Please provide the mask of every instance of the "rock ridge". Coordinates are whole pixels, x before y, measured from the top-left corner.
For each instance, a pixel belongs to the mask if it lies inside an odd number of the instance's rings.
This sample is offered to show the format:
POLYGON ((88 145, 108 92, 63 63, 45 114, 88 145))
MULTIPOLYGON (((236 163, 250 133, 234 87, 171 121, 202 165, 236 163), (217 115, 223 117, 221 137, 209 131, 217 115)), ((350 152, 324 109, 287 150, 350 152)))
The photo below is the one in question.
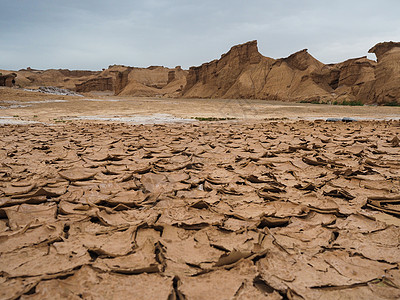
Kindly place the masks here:
MULTIPOLYGON (((103 92, 121 96, 191 98, 259 99, 298 102, 333 103, 351 103, 393 105, 400 105, 400 42, 383 42, 377 44, 368 51, 376 55, 376 61, 363 57, 349 59, 343 62, 332 64, 324 64, 312 56, 305 48, 284 58, 276 59, 264 56, 259 51, 256 39, 233 47, 219 58, 185 70, 180 67, 168 68, 161 66, 152 66, 142 68, 119 65, 112 65, 101 71, 93 71, 60 69, 38 70, 30 68, 13 71, 0 70, 3 76, 4 86, 6 77, 14 76, 16 87, 28 87, 53 86, 59 88, 74 90, 81 93, 103 92)), ((7 83, 8 87, 12 85, 11 79, 7 83)))
POLYGON ((373 104, 399 103, 400 95, 400 42, 389 42, 379 43, 369 50, 370 53, 376 53, 377 61, 370 60, 366 56, 347 60, 336 64, 324 64, 316 59, 305 48, 284 58, 276 59, 265 57, 258 52, 257 41, 251 41, 233 47, 219 59, 189 69, 186 85, 182 93, 182 97, 189 98, 240 98, 311 102, 335 103, 351 102, 373 104))

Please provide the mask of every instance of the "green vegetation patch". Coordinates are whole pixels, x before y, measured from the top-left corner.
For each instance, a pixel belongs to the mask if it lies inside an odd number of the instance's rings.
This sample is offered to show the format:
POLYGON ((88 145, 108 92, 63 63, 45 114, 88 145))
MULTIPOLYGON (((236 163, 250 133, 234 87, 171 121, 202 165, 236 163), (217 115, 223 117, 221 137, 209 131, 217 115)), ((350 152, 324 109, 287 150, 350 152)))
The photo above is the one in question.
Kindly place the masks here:
POLYGON ((313 99, 311 100, 301 100, 300 103, 304 103, 315 104, 325 104, 327 103, 321 102, 319 101, 321 100, 313 99))
POLYGON ((400 106, 400 102, 396 101, 398 100, 393 100, 393 101, 386 103, 383 104, 383 106, 400 106))
POLYGON ((343 100, 342 102, 336 101, 335 101, 331 104, 336 105, 353 106, 364 106, 364 105, 361 101, 357 100, 343 100))

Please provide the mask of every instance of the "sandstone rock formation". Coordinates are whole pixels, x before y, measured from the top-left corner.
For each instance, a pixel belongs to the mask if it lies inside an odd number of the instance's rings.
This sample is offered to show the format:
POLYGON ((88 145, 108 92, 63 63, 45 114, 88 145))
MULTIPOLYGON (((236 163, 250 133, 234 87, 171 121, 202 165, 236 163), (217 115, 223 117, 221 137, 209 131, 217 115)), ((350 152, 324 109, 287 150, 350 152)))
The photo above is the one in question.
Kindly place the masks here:
POLYGON ((233 47, 228 53, 222 55, 220 59, 195 67, 190 68, 187 80, 187 84, 183 92, 183 96, 193 98, 252 98, 291 101, 308 101, 329 102, 336 100, 357 100, 364 96, 362 87, 367 83, 371 84, 375 77, 374 71, 376 63, 364 57, 349 60, 339 64, 326 65, 317 60, 308 53, 307 48, 282 59, 274 59, 262 56, 257 50, 257 41, 252 41, 247 43, 233 47))
MULTIPOLYGON (((399 105, 400 101, 400 43, 392 42, 379 43, 368 52, 377 54, 377 62, 364 57, 350 59, 340 63, 326 65, 310 55, 306 49, 297 52, 285 58, 275 59, 263 56, 259 53, 256 40, 233 47, 219 59, 185 70, 178 66, 173 69, 160 66, 152 66, 145 68, 112 65, 102 71, 84 71, 63 69, 42 71, 29 68, 17 72, 16 85, 22 87, 53 86, 82 92, 105 91, 116 95, 129 96, 203 98, 238 98, 329 103, 339 103, 347 102, 387 104, 399 105)), ((1 71, 5 76, 13 71, 1 71)))
POLYGON ((27 69, 22 69, 18 71, 14 71, 0 70, 3 75, 12 74, 16 74, 15 83, 16 86, 24 88, 36 88, 42 86, 52 86, 60 88, 72 90, 75 89, 75 85, 83 82, 100 74, 100 71, 89 71, 73 70, 59 69, 39 70, 33 69, 28 67, 27 69))
POLYGON ((246 71, 251 70, 250 73, 257 74, 257 67, 271 65, 274 60, 262 57, 257 50, 257 42, 253 41, 242 45, 235 46, 227 53, 221 56, 221 60, 216 60, 204 64, 199 67, 190 67, 187 79, 187 83, 183 92, 183 96, 195 98, 195 97, 223 98, 229 95, 228 91, 232 88, 237 90, 237 97, 244 97, 249 98, 254 91, 249 92, 248 90, 254 88, 254 84, 246 71))
POLYGON ((115 94, 117 95, 121 93, 124 88, 128 85, 128 76, 132 68, 128 68, 122 71, 117 71, 116 74, 115 82, 114 86, 115 94))
POLYGON ((369 93, 375 79, 375 74, 376 62, 370 60, 365 57, 350 59, 344 62, 330 66, 330 71, 333 76, 333 80, 331 86, 334 91, 335 100, 340 103, 344 101, 355 101, 365 103, 374 101, 369 101, 369 93))
POLYGON ((131 96, 145 96, 149 97, 164 96, 171 97, 178 96, 186 82, 186 76, 187 72, 178 67, 171 69, 160 66, 151 66, 147 68, 140 68, 117 65, 113 65, 96 76, 76 85, 76 91, 80 92, 103 91, 113 91, 114 95, 131 96))
POLYGON ((81 83, 76 85, 76 90, 81 92, 104 91, 108 91, 115 95, 119 94, 119 93, 128 82, 128 75, 133 68, 128 66, 118 65, 112 65, 105 69, 97 75, 81 83))
POLYGON ((65 89, 74 90, 80 93, 97 92, 107 92, 111 94, 127 96, 143 96, 154 97, 158 96, 173 97, 178 97, 186 83, 186 78, 187 72, 179 66, 173 69, 160 66, 151 66, 147 68, 141 68, 118 65, 112 65, 102 71, 93 71, 60 69, 38 70, 30 68, 20 70, 15 72, 4 70, 0 70, 3 75, 4 79, 3 85, 12 86, 11 81, 18 75, 15 81, 16 85, 23 88, 30 88, 36 89, 42 86, 50 86, 65 89))
POLYGON ((116 88, 115 92, 117 95, 130 96, 147 96, 151 97, 160 96, 167 96, 171 97, 175 96, 179 96, 183 86, 186 85, 186 79, 187 71, 183 70, 179 66, 173 69, 166 68, 161 66, 151 66, 147 68, 131 68, 129 71, 117 76, 116 88))
POLYGON ((370 53, 374 53, 377 57, 377 65, 375 71, 375 80, 373 84, 373 88, 370 94, 369 100, 378 103, 387 103, 400 104, 400 43, 390 42, 386 42, 384 43, 379 43, 369 50, 370 53))
POLYGON ((0 86, 2 86, 11 87, 15 85, 15 79, 17 76, 17 74, 13 73, 8 74, 4 75, 3 76, 1 72, 0 75, 0 86))
POLYGON ((100 77, 101 78, 96 78, 90 79, 82 83, 76 85, 76 91, 79 92, 101 91, 113 91, 113 78, 109 77, 102 78, 100 77))

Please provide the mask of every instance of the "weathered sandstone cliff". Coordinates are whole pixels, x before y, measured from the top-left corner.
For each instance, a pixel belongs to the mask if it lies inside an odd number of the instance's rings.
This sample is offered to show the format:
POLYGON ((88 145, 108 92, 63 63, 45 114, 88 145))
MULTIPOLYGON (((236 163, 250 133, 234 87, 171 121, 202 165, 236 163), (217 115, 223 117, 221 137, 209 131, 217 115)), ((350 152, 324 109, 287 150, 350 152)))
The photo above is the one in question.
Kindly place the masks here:
POLYGON ((113 91, 114 89, 113 78, 111 77, 100 77, 98 78, 93 78, 86 81, 82 83, 76 85, 76 91, 81 93, 85 92, 98 91, 113 91))
POLYGON ((366 58, 351 59, 339 64, 326 65, 317 60, 308 53, 307 48, 282 59, 274 59, 262 56, 258 51, 256 40, 241 45, 235 46, 227 53, 222 55, 220 59, 195 67, 190 68, 187 80, 187 84, 183 92, 183 97, 200 98, 252 98, 291 101, 309 101, 330 102, 336 100, 356 100, 365 96, 362 87, 366 84, 371 84, 375 78, 374 70, 376 63, 366 58))
POLYGON ((143 96, 154 97, 158 96, 175 97, 179 96, 182 89, 186 84, 186 79, 187 71, 183 70, 179 66, 173 69, 167 68, 160 66, 153 66, 146 68, 132 68, 122 73, 118 73, 116 79, 116 84, 115 95, 132 96, 143 96))
POLYGON ((274 59, 262 56, 257 50, 257 41, 252 41, 244 44, 235 46, 218 60, 215 60, 197 67, 191 67, 187 79, 187 83, 181 96, 191 98, 251 98, 288 101, 333 102, 341 103, 345 101, 354 101, 362 103, 395 104, 400 101, 400 43, 390 42, 377 44, 368 52, 377 54, 377 62, 364 57, 351 59, 341 63, 325 65, 317 60, 308 53, 307 48, 282 59, 274 59))
MULTIPOLYGON (((400 43, 392 42, 379 43, 368 51, 377 55, 377 62, 364 57, 350 59, 340 63, 326 65, 310 55, 306 49, 297 52, 285 58, 275 59, 263 56, 259 53, 256 40, 233 47, 219 59, 185 70, 178 66, 172 69, 160 66, 153 66, 146 68, 129 67, 120 65, 112 65, 102 71, 85 71, 61 69, 57 70, 36 70, 29 68, 15 72, 16 76, 15 85, 22 87, 52 86, 70 89, 80 92, 104 91, 123 96, 174 97, 197 98, 239 98, 332 103, 354 102, 363 103, 391 104, 396 105, 400 103, 400 43)), ((5 76, 15 71, 1 71, 5 76)))
POLYGON ((400 104, 400 43, 392 42, 386 42, 384 43, 379 43, 369 50, 370 53, 374 53, 377 57, 377 65, 375 71, 375 79, 368 100, 379 104, 383 103, 400 104))
POLYGON ((17 75, 15 84, 20 87, 28 88, 33 88, 41 86, 52 86, 65 89, 69 89, 73 90, 77 84, 81 84, 83 82, 96 77, 102 72, 98 71, 93 71, 60 69, 38 70, 28 68, 26 69, 22 69, 18 71, 14 71, 17 75))

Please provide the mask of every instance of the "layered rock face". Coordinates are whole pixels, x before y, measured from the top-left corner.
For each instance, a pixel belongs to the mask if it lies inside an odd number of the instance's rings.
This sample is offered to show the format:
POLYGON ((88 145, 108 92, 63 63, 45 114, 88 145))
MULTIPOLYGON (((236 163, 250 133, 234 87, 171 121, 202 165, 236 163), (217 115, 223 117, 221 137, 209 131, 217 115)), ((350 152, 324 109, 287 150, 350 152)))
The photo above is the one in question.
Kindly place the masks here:
POLYGON ((206 63, 198 67, 191 67, 187 79, 187 84, 183 92, 183 97, 194 98, 251 98, 288 101, 329 102, 357 101, 364 103, 385 103, 395 101, 400 95, 400 43, 380 43, 369 51, 377 54, 378 62, 370 60, 365 57, 350 59, 342 63, 326 65, 320 62, 310 55, 305 49, 282 59, 274 59, 262 56, 258 51, 256 40, 241 45, 235 46, 218 60, 206 63))
POLYGON ((330 69, 335 78, 333 84, 329 85, 333 88, 333 93, 332 95, 335 101, 341 102, 346 101, 355 101, 365 103, 374 101, 369 101, 369 95, 375 79, 375 74, 376 62, 370 60, 365 57, 350 59, 344 62, 329 66, 330 69))
POLYGON ((120 94, 124 88, 128 85, 128 76, 132 68, 127 68, 126 70, 122 71, 118 71, 116 72, 115 85, 115 89, 114 87, 115 93, 116 95, 120 94))
POLYGON ((379 104, 384 103, 400 104, 400 43, 390 42, 386 42, 384 43, 379 43, 369 50, 370 53, 374 53, 377 57, 377 65, 375 71, 375 80, 368 99, 379 104))
POLYGON ((107 77, 103 78, 96 78, 90 79, 84 82, 85 83, 77 84, 76 87, 76 91, 82 93, 82 92, 101 91, 113 91, 114 87, 113 80, 114 79, 110 77, 107 77))
POLYGON ((157 97, 155 96, 175 97, 179 96, 183 86, 186 84, 186 76, 187 72, 178 67, 174 69, 167 68, 160 66, 151 66, 147 68, 140 68, 117 65, 113 65, 102 72, 95 77, 91 78, 84 82, 76 85, 76 91, 80 92, 101 91, 113 91, 114 95, 129 96, 138 96, 157 97))
POLYGON ((13 73, 5 75, 2 75, 0 72, 0 86, 13 87, 15 84, 15 79, 17 76, 17 74, 13 73))
POLYGON ((183 97, 238 98, 252 98, 278 100, 297 100, 314 97, 322 98, 330 96, 332 89, 326 82, 328 78, 321 82, 321 78, 331 77, 331 71, 322 63, 312 57, 306 49, 293 54, 286 58, 276 60, 263 56, 258 52, 257 41, 253 41, 233 47, 229 52, 221 56, 221 59, 195 67, 190 68, 187 80, 187 84, 183 92, 183 97))
MULTIPOLYGON (((190 67, 187 79, 187 83, 183 92, 183 96, 188 97, 198 97, 223 98, 229 94, 229 90, 233 87, 235 89, 234 84, 241 81, 240 76, 245 70, 252 69, 252 67, 260 65, 267 65, 273 62, 263 56, 258 52, 256 40, 245 44, 232 47, 229 52, 221 56, 221 60, 216 60, 204 64, 199 67, 190 67)), ((243 96, 248 95, 247 78, 242 78, 245 82, 242 83, 243 87, 241 90, 243 96)))
POLYGON ((59 69, 58 71, 67 77, 81 77, 97 75, 99 73, 98 71, 82 70, 75 70, 63 69, 59 69))
POLYGON ((160 66, 152 66, 147 68, 132 68, 122 73, 117 74, 115 86, 116 84, 115 94, 123 96, 143 96, 154 97, 158 96, 173 97, 179 97, 182 89, 186 84, 186 79, 187 71, 183 70, 179 66, 173 69, 167 68, 160 66))
MULTIPOLYGON (((21 87, 53 86, 80 92, 107 91, 116 95, 127 96, 204 98, 238 98, 331 103, 342 103, 346 101, 355 101, 361 103, 400 104, 400 43, 392 42, 379 43, 368 52, 377 54, 377 61, 370 60, 366 57, 350 59, 340 63, 326 65, 311 56, 306 49, 297 52, 285 58, 275 59, 263 56, 259 53, 256 40, 233 47, 219 59, 185 70, 178 66, 173 69, 160 66, 142 68, 113 65, 103 71, 55 70, 35 70, 30 68, 16 72, 17 76, 15 84, 21 87)), ((13 72, 0 70, 4 76, 13 72)))
POLYGON ((157 96, 174 97, 178 97, 186 83, 187 70, 183 70, 179 66, 173 69, 160 66, 151 66, 147 68, 138 68, 120 65, 112 65, 102 71, 88 71, 61 69, 38 70, 30 68, 20 70, 15 72, 4 70, 0 70, 5 80, 0 80, 0 85, 12 86, 12 81, 15 77, 15 84, 20 87, 25 88, 37 88, 43 86, 50 86, 59 88, 73 90, 82 93, 101 91, 117 95, 132 96, 144 96, 153 97, 157 96))
POLYGON ((38 70, 27 68, 15 72, 17 76, 15 84, 21 87, 26 87, 33 88, 41 86, 52 86, 60 88, 74 90, 76 84, 80 84, 99 75, 102 72, 98 71, 90 71, 74 70, 60 69, 38 70))
POLYGON ((120 65, 113 65, 94 76, 93 76, 82 82, 76 85, 75 90, 82 93, 86 92, 101 91, 106 91, 114 93, 119 90, 122 89, 121 85, 127 80, 126 75, 124 78, 124 74, 128 74, 133 67, 128 67, 120 65))
POLYGON ((255 98, 280 100, 299 101, 307 99, 315 98, 319 99, 328 97, 331 92, 331 87, 324 82, 320 82, 316 78, 315 74, 324 74, 328 72, 323 64, 311 56, 306 49, 304 49, 285 58, 276 60, 265 72, 266 76, 261 83, 264 83, 256 93, 255 98))

